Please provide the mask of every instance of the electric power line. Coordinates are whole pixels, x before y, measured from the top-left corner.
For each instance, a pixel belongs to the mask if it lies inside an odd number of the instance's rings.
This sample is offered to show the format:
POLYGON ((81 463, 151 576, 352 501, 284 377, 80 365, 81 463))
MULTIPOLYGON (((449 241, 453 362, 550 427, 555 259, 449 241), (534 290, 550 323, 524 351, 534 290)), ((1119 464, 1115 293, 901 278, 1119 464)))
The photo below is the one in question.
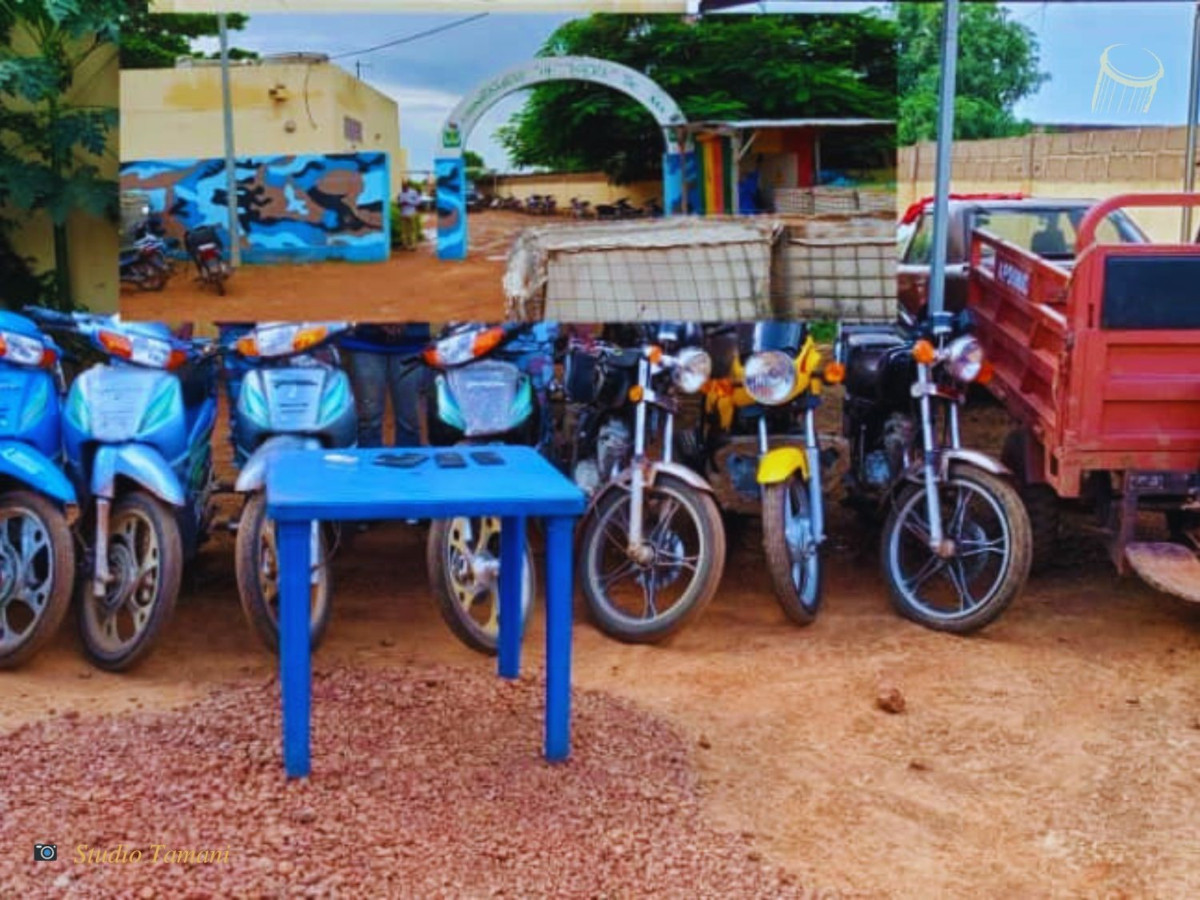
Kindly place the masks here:
POLYGON ((358 56, 422 39, 487 17, 490 13, 480 13, 453 21, 440 26, 360 50, 351 51, 330 56, 330 60, 340 59, 349 56, 358 56))

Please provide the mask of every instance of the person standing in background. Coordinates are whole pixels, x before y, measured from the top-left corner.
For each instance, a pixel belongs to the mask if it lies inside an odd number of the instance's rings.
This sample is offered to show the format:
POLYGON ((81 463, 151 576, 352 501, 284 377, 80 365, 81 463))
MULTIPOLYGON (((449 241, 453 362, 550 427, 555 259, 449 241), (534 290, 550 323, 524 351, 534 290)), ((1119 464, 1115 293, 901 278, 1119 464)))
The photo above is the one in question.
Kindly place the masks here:
POLYGON ((358 446, 364 448, 383 447, 383 422, 389 395, 391 400, 395 426, 394 445, 400 447, 420 446, 421 440, 420 417, 420 396, 425 377, 425 366, 411 363, 413 357, 431 341, 431 329, 427 323, 367 324, 357 326, 339 341, 347 356, 358 417, 358 446))
POLYGON ((401 215, 401 245, 404 249, 415 250, 419 241, 420 233, 420 224, 419 207, 421 200, 421 195, 413 182, 407 182, 398 197, 401 215))

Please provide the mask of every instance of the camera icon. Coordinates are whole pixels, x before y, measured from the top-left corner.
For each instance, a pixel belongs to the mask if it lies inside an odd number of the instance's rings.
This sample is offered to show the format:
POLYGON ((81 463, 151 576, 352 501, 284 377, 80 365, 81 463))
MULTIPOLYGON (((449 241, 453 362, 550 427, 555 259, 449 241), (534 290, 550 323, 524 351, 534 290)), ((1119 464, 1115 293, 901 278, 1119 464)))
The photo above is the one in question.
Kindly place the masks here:
POLYGON ((34 857, 35 861, 55 861, 57 858, 57 845, 53 844, 35 844, 34 849, 34 857))

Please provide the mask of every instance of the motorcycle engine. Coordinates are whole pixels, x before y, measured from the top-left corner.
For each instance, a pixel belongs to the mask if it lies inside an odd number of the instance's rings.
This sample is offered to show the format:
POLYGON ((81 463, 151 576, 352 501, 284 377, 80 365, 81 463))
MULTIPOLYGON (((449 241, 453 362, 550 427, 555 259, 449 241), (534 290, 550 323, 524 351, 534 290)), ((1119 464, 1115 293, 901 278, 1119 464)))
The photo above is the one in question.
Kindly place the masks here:
POLYGON ((886 421, 883 428, 882 443, 892 478, 898 477, 908 464, 910 449, 914 440, 915 430, 914 421, 910 416, 894 412, 886 421))
POLYGON ((625 465, 631 451, 631 432, 624 422, 616 419, 611 419, 602 425, 598 432, 596 460, 599 474, 605 480, 610 478, 625 465))

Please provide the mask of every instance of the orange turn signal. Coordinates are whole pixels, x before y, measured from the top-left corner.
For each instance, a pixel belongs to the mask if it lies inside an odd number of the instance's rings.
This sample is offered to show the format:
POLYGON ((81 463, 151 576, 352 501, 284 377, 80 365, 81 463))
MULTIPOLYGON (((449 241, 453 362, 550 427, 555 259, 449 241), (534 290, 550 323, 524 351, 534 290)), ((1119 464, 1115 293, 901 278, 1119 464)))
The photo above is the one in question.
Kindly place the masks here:
POLYGON ((928 365, 932 364, 936 358, 936 351, 932 343, 926 340, 919 340, 913 345, 912 354, 914 358, 919 364, 928 365))
POLYGON ((644 391, 642 387, 638 385, 634 385, 629 390, 628 396, 631 402, 636 403, 640 403, 644 397, 644 391))
POLYGON ((651 363, 657 365, 661 360, 663 356, 663 351, 661 347, 652 344, 647 351, 647 357, 651 363))
POLYGON ((188 354, 183 349, 173 349, 170 353, 166 366, 167 370, 174 370, 180 368, 187 362, 188 354))
POLYGON ((131 359, 133 351, 132 343, 127 337, 111 331, 101 330, 98 336, 101 346, 110 354, 126 359, 131 359))
POLYGON ((241 337, 236 341, 235 348, 240 355, 247 357, 255 357, 259 355, 257 340, 253 334, 248 334, 241 337))
POLYGON ((823 380, 829 384, 839 384, 844 380, 845 374, 845 367, 841 362, 831 361, 824 367, 823 380))
POLYGON ((422 357, 425 364, 432 368, 442 368, 442 364, 440 355, 437 349, 436 345, 431 345, 422 352, 422 357))
POLYGON ((497 326, 478 333, 473 340, 472 353, 474 357, 484 356, 500 344, 505 334, 505 328, 497 326))
POLYGON ((992 379, 995 372, 994 368, 990 362, 985 360, 982 365, 979 374, 976 379, 976 382, 982 385, 988 384, 992 379))

